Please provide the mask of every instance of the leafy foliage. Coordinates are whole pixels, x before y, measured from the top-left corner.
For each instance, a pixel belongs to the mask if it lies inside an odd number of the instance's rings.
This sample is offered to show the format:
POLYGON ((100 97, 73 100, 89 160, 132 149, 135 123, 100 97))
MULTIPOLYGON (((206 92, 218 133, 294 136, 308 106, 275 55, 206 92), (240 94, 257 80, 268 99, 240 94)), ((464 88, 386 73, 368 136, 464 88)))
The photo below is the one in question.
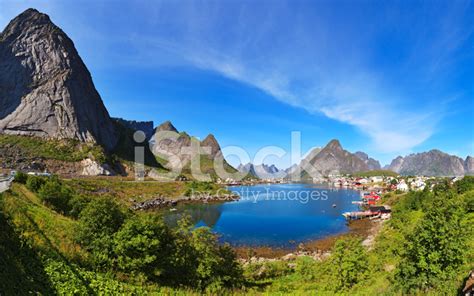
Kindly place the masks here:
POLYGON ((28 177, 29 176, 25 173, 20 171, 16 173, 14 181, 17 183, 24 184, 26 184, 28 177))
POLYGON ((148 278, 155 279, 161 274, 166 265, 166 261, 170 252, 171 235, 168 229, 161 220, 157 219, 156 216, 147 216, 143 217, 134 217, 126 221, 120 230, 114 235, 114 251, 117 257, 117 265, 120 270, 141 276, 146 279, 148 278))
POLYGON ((69 212, 69 201, 73 195, 72 189, 64 185, 56 178, 51 178, 46 181, 40 188, 38 191, 38 195, 43 202, 51 207, 58 212, 67 213, 69 212))
POLYGON ((106 198, 94 200, 88 204, 80 214, 79 217, 79 225, 76 238, 78 242, 88 250, 92 255, 92 265, 100 269, 103 269, 111 265, 113 261, 113 235, 119 230, 125 219, 125 215, 121 210, 117 204, 110 199, 106 198))
POLYGON ((44 177, 32 176, 28 176, 26 183, 26 187, 31 191, 36 193, 37 192, 38 192, 42 185, 43 186, 45 182, 46 184, 46 178, 44 177))
POLYGON ((47 159, 52 159, 71 162, 79 161, 91 156, 96 160, 100 162, 105 161, 105 154, 103 149, 101 146, 87 143, 82 143, 77 140, 69 139, 56 140, 52 139, 48 140, 37 137, 1 134, 0 137, 0 147, 6 147, 10 146, 15 147, 17 152, 26 157, 41 157, 47 159))
POLYGON ((427 289, 436 287, 440 288, 439 284, 447 279, 452 278, 458 268, 463 264, 467 248, 466 242, 468 237, 467 234, 469 230, 463 218, 466 212, 462 200, 455 195, 452 191, 443 191, 436 192, 434 197, 431 202, 427 207, 426 213, 421 222, 412 234, 407 238, 410 242, 407 247, 406 253, 403 254, 402 261, 397 277, 404 290, 411 291, 418 289, 427 289))

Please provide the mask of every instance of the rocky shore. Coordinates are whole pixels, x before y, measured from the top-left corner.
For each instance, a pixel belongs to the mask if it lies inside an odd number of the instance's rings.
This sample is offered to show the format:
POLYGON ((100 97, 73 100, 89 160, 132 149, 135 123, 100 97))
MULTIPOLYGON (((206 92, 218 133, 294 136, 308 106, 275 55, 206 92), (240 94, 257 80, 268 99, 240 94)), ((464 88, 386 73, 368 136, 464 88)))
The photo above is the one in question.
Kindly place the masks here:
POLYGON ((350 230, 346 233, 331 236, 298 244, 297 246, 285 248, 273 248, 268 246, 252 247, 243 246, 234 248, 236 251, 240 261, 243 265, 254 263, 259 263, 270 262, 278 260, 288 261, 290 265, 291 262, 302 256, 306 256, 311 257, 316 260, 322 260, 328 257, 332 248, 337 240, 346 237, 358 237, 364 240, 363 245, 370 249, 378 232, 381 228, 382 223, 380 221, 368 220, 358 220, 354 221, 351 221, 349 225, 350 230))
POLYGON ((173 199, 166 198, 161 196, 141 202, 134 202, 130 208, 132 210, 152 210, 166 208, 174 207, 179 204, 190 203, 211 203, 218 202, 235 201, 241 198, 237 195, 227 194, 213 195, 203 194, 199 194, 201 195, 187 197, 187 196, 180 197, 173 199))

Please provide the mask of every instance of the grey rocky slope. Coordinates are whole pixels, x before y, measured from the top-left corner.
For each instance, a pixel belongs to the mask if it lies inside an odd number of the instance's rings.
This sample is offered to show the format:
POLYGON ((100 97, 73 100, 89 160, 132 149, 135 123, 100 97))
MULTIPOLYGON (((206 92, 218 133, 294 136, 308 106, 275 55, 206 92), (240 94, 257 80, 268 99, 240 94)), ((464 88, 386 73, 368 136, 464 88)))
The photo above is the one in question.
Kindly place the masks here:
POLYGON ((468 156, 465 161, 464 164, 465 175, 474 175, 474 158, 470 156, 468 156))
POLYGON ((353 153, 367 164, 369 170, 380 170, 381 168, 379 161, 369 157, 366 153, 360 151, 353 153))
POLYGON ((457 156, 451 155, 438 150, 433 150, 426 152, 413 154, 403 157, 399 156, 392 161, 391 164, 385 167, 387 169, 398 173, 402 175, 413 175, 436 176, 461 176, 465 174, 472 174, 473 162, 471 157, 467 157, 465 161, 457 156))
POLYGON ((143 121, 127 120, 120 118, 111 118, 114 120, 118 122, 127 128, 128 128, 135 131, 141 131, 145 133, 146 139, 150 139, 153 136, 154 132, 154 125, 153 121, 143 121))
POLYGON ((297 168, 293 168, 292 178, 296 174, 300 174, 302 178, 316 178, 333 174, 340 174, 351 173, 370 170, 369 165, 369 161, 365 161, 358 156, 343 149, 339 141, 335 139, 329 142, 324 148, 316 148, 306 157, 300 163, 297 168))
POLYGON ((210 134, 201 142, 196 138, 191 136, 184 132, 179 132, 170 121, 166 121, 155 129, 155 133, 150 141, 153 153, 163 160, 162 163, 166 168, 173 170, 177 168, 183 168, 185 169, 189 167, 192 159, 200 156, 201 164, 201 168, 208 173, 214 173, 213 166, 216 159, 220 160, 224 164, 224 168, 229 172, 237 171, 227 163, 222 154, 221 148, 214 135, 210 134))
POLYGON ((96 90, 89 72, 79 55, 72 41, 62 30, 52 23, 48 16, 33 9, 28 9, 11 21, 0 35, 0 133, 36 136, 46 138, 62 138, 76 139, 85 142, 99 143, 109 150, 113 149, 117 142, 117 132, 100 96, 96 90))

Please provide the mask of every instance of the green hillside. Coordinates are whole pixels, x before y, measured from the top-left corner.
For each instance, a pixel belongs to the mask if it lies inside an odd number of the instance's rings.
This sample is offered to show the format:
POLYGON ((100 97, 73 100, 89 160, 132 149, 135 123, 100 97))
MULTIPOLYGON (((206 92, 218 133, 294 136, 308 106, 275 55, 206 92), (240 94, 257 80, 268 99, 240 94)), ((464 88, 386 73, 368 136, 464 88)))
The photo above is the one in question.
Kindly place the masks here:
POLYGON ((118 204, 113 196, 127 195, 127 190, 141 190, 134 187, 130 189, 111 184, 109 195, 94 194, 96 185, 54 178, 44 179, 29 176, 26 180, 20 177, 10 190, 0 195, 0 294, 5 295, 41 294, 46 295, 120 295, 202 294, 290 295, 382 295, 456 295, 463 286, 469 271, 474 268, 474 237, 471 226, 474 221, 474 178, 465 178, 454 185, 444 184, 437 185, 433 192, 425 191, 397 195, 392 193, 383 196, 383 202, 392 206, 393 212, 392 219, 380 225, 376 239, 367 247, 362 246, 360 238, 348 236, 336 242, 330 256, 320 260, 302 256, 290 261, 278 260, 242 264, 237 261, 233 250, 227 246, 218 244, 214 235, 205 228, 193 229, 187 220, 182 220, 176 229, 165 226, 157 213, 134 213, 127 210, 125 198, 117 198, 118 204))

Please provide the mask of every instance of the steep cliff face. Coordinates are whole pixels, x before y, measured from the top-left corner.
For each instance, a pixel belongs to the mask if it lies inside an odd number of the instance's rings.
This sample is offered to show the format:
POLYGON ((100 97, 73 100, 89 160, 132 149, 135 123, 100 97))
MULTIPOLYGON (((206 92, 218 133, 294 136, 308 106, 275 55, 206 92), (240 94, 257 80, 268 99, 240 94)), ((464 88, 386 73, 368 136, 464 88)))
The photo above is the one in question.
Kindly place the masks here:
POLYGON ((360 151, 353 153, 367 164, 369 170, 380 170, 381 168, 379 161, 369 157, 366 153, 360 151))
POLYGON ((465 175, 474 175, 474 158, 470 156, 468 156, 464 162, 464 165, 465 175))
POLYGON ((120 118, 111 118, 125 127, 134 131, 141 131, 145 133, 146 139, 150 139, 153 136, 154 132, 154 125, 153 121, 143 121, 127 120, 120 118))
POLYGON ((356 155, 344 150, 338 140, 332 140, 318 153, 313 158, 308 160, 313 167, 313 171, 308 172, 311 176, 315 175, 325 175, 339 173, 350 173, 369 170, 368 165, 356 155))
POLYGON ((90 74, 80 57, 71 40, 62 30, 52 23, 48 16, 33 9, 28 9, 11 21, 0 35, 0 133, 37 136, 45 138, 68 139, 75 139, 85 142, 99 143, 109 151, 117 144, 117 132, 111 119, 94 85, 90 74))
POLYGON ((456 156, 448 154, 438 150, 432 150, 427 152, 412 154, 405 157, 400 156, 393 160, 391 164, 386 168, 403 175, 413 175, 436 176, 461 176, 465 174, 465 162, 460 158, 456 156))
POLYGON ((205 173, 215 174, 214 163, 216 159, 221 160, 226 171, 231 173, 237 171, 227 163, 222 154, 220 145, 214 136, 210 133, 202 142, 196 138, 191 136, 184 132, 178 132, 171 122, 166 121, 155 129, 155 133, 151 140, 152 151, 162 160, 162 164, 167 168, 173 170, 180 167, 186 171, 189 170, 191 160, 200 156, 201 171, 205 173), (206 147, 210 151, 205 151, 206 147))

